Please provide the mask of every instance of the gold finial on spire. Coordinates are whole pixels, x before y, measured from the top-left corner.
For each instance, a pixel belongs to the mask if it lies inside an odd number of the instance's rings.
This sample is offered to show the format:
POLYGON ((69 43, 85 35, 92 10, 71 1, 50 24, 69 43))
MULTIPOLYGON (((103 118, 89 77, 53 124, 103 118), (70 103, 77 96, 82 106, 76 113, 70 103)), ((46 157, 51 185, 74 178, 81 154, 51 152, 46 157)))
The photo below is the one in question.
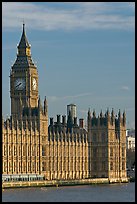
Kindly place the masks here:
POLYGON ((23 27, 25 24, 25 22, 23 18, 23 27))
POLYGON ((25 31, 25 23, 23 18, 23 31, 25 31))

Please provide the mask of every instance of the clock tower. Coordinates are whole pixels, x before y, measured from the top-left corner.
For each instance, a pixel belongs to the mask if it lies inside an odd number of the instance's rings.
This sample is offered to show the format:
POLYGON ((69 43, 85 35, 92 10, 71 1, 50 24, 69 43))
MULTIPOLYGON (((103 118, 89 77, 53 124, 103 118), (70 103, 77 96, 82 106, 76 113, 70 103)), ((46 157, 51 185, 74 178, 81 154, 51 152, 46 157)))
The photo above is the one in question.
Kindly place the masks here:
POLYGON ((21 39, 17 47, 17 56, 15 62, 11 68, 10 75, 10 87, 11 107, 11 114, 13 117, 18 118, 19 113, 20 114, 23 107, 27 107, 34 108, 38 106, 38 73, 37 68, 32 59, 31 54, 31 47, 27 39, 25 31, 25 24, 23 24, 23 30, 22 34, 21 39))

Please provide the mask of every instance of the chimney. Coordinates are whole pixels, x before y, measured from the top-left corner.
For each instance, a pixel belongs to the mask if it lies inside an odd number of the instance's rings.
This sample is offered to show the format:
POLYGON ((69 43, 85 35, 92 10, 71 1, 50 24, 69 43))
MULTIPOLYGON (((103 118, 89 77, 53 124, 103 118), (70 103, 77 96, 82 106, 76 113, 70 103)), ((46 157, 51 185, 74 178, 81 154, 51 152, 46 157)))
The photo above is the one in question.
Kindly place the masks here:
POLYGON ((80 128, 84 128, 84 119, 80 118, 82 119, 79 119, 79 126, 80 128))
POLYGON ((53 125, 53 118, 50 118, 50 125, 54 126, 53 125))
POLYGON ((57 115, 57 122, 59 125, 60 121, 60 115, 57 115))
POLYGON ((62 118, 62 124, 65 125, 66 123, 66 115, 63 115, 62 118))

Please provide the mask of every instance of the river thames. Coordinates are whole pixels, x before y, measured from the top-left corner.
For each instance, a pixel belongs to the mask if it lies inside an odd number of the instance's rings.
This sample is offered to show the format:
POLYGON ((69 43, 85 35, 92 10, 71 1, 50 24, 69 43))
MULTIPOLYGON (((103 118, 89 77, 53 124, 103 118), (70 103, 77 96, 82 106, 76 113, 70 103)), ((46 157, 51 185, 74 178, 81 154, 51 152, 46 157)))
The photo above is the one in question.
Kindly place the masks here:
POLYGON ((85 185, 71 186, 49 187, 24 188, 12 189, 5 189, 2 193, 2 202, 135 202, 135 183, 118 183, 114 184, 109 184, 85 185))

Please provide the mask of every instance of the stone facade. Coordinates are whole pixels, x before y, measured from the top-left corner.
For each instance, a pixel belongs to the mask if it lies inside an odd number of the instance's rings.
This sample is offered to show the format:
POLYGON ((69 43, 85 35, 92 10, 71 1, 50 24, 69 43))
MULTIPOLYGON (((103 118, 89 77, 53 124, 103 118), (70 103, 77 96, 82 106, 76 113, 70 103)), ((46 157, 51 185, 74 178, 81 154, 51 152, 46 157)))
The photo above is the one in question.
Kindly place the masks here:
POLYGON ((69 117, 66 124, 64 120, 65 116, 62 117, 62 123, 60 120, 60 115, 57 115, 57 121, 55 124, 52 119, 48 129, 49 129, 48 140, 45 146, 45 150, 43 155, 43 157, 45 153, 46 161, 47 161, 45 166, 46 168, 46 177, 50 179, 77 179, 88 178, 89 173, 88 160, 88 136, 87 132, 84 128, 80 128, 77 124, 75 119, 75 124, 70 122, 69 117))
MULTIPOLYGON (((34 115, 34 110, 30 108, 24 109, 22 111, 16 120, 13 120, 13 116, 12 116, 8 119, 6 121, 2 120, 2 146, 3 154, 2 152, 3 160, 3 174, 11 174, 34 173, 41 174, 42 172, 42 145, 43 141, 48 134, 45 129, 43 131, 43 127, 40 126, 45 125, 43 126, 47 127, 47 115, 41 110, 40 103, 40 98, 38 102, 38 106, 35 110, 35 114, 34 115), (24 113, 26 112, 27 114, 24 113)), ((46 103, 46 98, 44 102, 46 103)))
POLYGON ((55 123, 51 117, 49 126, 48 123, 48 107, 46 97, 42 106, 40 98, 38 95, 38 71, 32 60, 30 46, 27 39, 25 31, 25 27, 23 24, 23 31, 20 42, 18 46, 18 51, 17 58, 11 69, 10 76, 10 86, 11 108, 11 117, 4 120, 2 120, 2 153, 3 165, 2 174, 44 174, 47 180, 58 179, 77 179, 101 177, 118 180, 126 178, 126 118, 124 112, 122 117, 119 110, 118 119, 114 114, 113 109, 111 115, 108 110, 104 116, 101 112, 97 118, 93 110, 93 116, 91 116, 91 112, 88 111, 87 121, 88 125, 87 131, 83 126, 84 122, 81 118, 78 126, 76 116, 73 119, 70 112, 66 122, 66 116, 62 116, 62 122, 59 115, 57 115, 57 120, 55 123))
POLYGON ((102 177, 109 178, 110 180, 117 179, 115 180, 123 179, 127 177, 126 170, 126 119, 125 112, 124 112, 122 117, 119 109, 118 118, 114 114, 114 113, 113 109, 110 115, 109 110, 107 110, 104 116, 102 112, 101 111, 100 116, 96 117, 95 111, 93 111, 93 116, 91 116, 90 110, 88 113, 88 128, 90 156, 90 177, 102 177))

